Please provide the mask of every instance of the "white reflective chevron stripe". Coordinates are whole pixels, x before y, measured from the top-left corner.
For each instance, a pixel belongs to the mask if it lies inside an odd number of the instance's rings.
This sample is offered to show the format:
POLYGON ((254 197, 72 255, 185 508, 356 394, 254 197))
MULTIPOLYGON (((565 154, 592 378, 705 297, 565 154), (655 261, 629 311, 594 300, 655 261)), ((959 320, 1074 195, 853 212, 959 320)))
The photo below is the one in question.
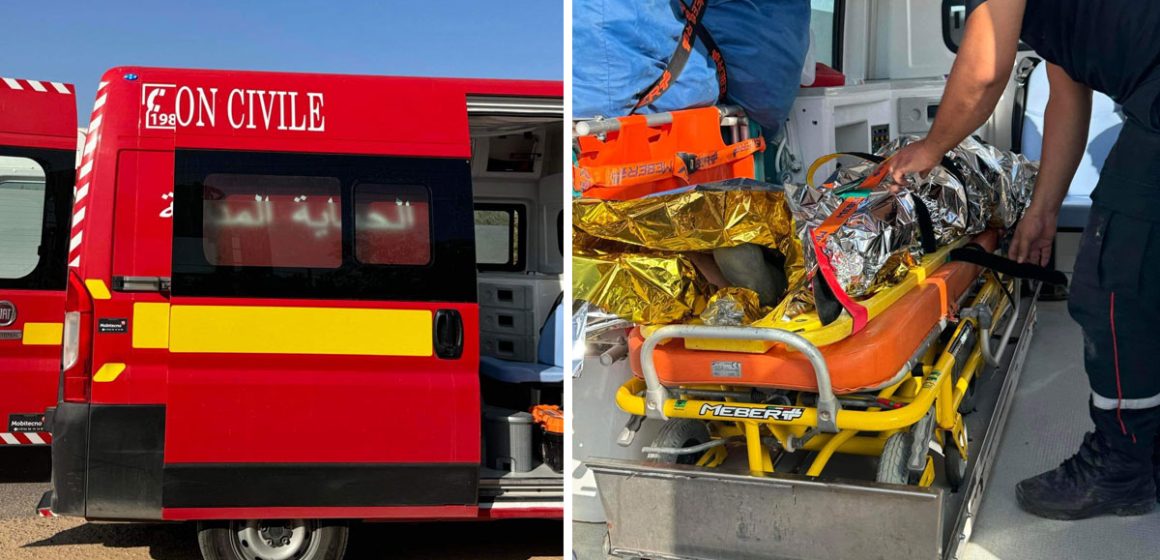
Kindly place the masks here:
POLYGON ((70 247, 69 249, 70 253, 79 247, 83 237, 83 230, 75 234, 72 238, 70 242, 70 247))
POLYGON ((32 444, 44 444, 46 443, 38 434, 33 432, 29 432, 24 435, 30 440, 32 444))
POLYGON ((1104 410, 1114 410, 1118 409, 1133 410, 1139 410, 1153 408, 1160 406, 1160 393, 1151 397, 1135 399, 1126 399, 1108 398, 1098 394, 1093 391, 1092 396, 1093 405, 1097 408, 1104 410))
POLYGON ((11 445, 18 445, 22 443, 13 435, 9 433, 0 433, 0 439, 2 439, 4 443, 11 445))
POLYGON ((94 112, 101 108, 106 102, 107 94, 103 94, 96 99, 93 110, 94 112))
POLYGON ((64 84, 57 82, 50 82, 50 83, 56 91, 62 94, 72 94, 64 84))
POLYGON ((23 88, 18 81, 10 78, 1 78, 6 85, 12 89, 19 90, 23 90, 23 88))
POLYGON ((47 92, 47 90, 40 81, 33 80, 27 80, 32 89, 38 92, 47 92))
POLYGON ((72 224, 73 227, 76 227, 79 223, 83 221, 86 213, 87 207, 80 207, 74 214, 72 224))
POLYGON ((90 123, 90 131, 94 131, 99 128, 102 120, 103 114, 93 117, 90 123))
POLYGON ((83 151, 83 156, 87 156, 91 154, 95 148, 96 143, 99 133, 93 130, 89 135, 83 151))

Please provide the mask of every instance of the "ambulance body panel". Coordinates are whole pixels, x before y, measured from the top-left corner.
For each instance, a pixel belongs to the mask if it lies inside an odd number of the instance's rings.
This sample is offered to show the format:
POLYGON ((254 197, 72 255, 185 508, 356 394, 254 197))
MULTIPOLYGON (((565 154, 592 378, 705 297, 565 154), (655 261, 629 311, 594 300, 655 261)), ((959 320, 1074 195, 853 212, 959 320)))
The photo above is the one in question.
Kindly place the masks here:
POLYGON ((560 83, 124 68, 107 71, 98 91, 88 138, 94 149, 78 169, 78 193, 86 189, 84 239, 71 254, 69 310, 79 334, 66 339, 63 398, 52 419, 55 434, 53 510, 94 519, 153 519, 330 518, 419 519, 489 516, 478 500, 481 446, 478 318, 467 102, 469 96, 563 97, 560 83), (78 346, 70 368, 69 340, 78 346))

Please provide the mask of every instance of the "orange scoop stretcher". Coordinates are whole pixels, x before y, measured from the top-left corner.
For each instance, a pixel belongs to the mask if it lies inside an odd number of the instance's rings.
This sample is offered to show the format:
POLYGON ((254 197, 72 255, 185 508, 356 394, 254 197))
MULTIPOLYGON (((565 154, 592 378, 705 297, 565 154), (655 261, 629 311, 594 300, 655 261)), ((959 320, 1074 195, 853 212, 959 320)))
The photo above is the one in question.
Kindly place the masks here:
MULTIPOLYGON (((966 292, 981 273, 981 267, 972 263, 954 261, 944 263, 925 279, 876 316, 863 330, 820 348, 830 370, 834 393, 844 394, 877 389, 892 381, 928 335, 953 311, 953 306, 966 292)), ((806 356, 783 345, 774 345, 763 353, 752 353, 688 349, 676 339, 656 347, 653 358, 659 379, 664 385, 726 384, 817 392, 818 388, 814 370, 806 356)), ((629 344, 632 370, 636 376, 641 377, 640 350, 645 338, 638 326, 630 333, 629 344)), ((994 230, 987 230, 971 240, 989 252, 995 249, 999 237, 994 230)))

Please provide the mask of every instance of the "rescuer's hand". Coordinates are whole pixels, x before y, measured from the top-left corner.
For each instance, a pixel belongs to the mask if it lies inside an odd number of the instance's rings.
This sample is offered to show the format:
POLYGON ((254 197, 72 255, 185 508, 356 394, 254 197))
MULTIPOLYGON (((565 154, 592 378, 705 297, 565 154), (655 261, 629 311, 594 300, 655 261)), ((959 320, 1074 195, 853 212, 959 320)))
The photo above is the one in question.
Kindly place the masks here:
POLYGON ((927 140, 919 140, 904 147, 883 164, 889 166, 888 180, 883 182, 893 192, 897 192, 906 185, 906 175, 911 174, 925 174, 941 162, 944 152, 929 144, 927 140))
POLYGON ((1021 263, 1028 262, 1042 266, 1046 266, 1050 260, 1053 242, 1056 232, 1056 215, 1030 207, 1020 221, 1017 228, 1009 250, 1009 258, 1021 263))

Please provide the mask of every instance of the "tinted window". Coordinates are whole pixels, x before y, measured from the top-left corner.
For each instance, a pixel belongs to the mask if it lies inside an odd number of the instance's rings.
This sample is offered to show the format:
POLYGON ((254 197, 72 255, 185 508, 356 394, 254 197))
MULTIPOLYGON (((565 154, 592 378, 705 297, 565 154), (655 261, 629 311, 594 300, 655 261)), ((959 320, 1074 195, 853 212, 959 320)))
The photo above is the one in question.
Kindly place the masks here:
POLYGON ((11 279, 24 278, 35 270, 40 260, 39 251, 42 239, 42 226, 45 202, 45 175, 43 170, 35 161, 25 158, 0 156, 0 278, 11 279))
POLYGON ((178 150, 175 155, 174 253, 172 288, 174 295, 259 298, 361 299, 420 301, 476 301, 470 172, 467 160, 279 153, 178 150))
POLYGON ((489 204, 476 204, 475 212, 476 262, 480 270, 496 270, 521 271, 525 268, 524 261, 526 233, 525 206, 517 204, 489 204))
POLYGON ((203 190, 203 250, 206 261, 215 266, 338 268, 342 263, 341 192, 339 179, 331 177, 304 177, 261 175, 212 174, 206 177, 203 190))
POLYGON ((63 290, 66 281, 68 247, 71 221, 70 213, 75 175, 75 151, 4 147, 0 145, 0 289, 49 290, 63 290))
POLYGON ((355 212, 356 258, 360 263, 398 265, 426 265, 431 257, 430 214, 429 195, 426 187, 414 185, 385 185, 368 183, 355 185, 355 212))

